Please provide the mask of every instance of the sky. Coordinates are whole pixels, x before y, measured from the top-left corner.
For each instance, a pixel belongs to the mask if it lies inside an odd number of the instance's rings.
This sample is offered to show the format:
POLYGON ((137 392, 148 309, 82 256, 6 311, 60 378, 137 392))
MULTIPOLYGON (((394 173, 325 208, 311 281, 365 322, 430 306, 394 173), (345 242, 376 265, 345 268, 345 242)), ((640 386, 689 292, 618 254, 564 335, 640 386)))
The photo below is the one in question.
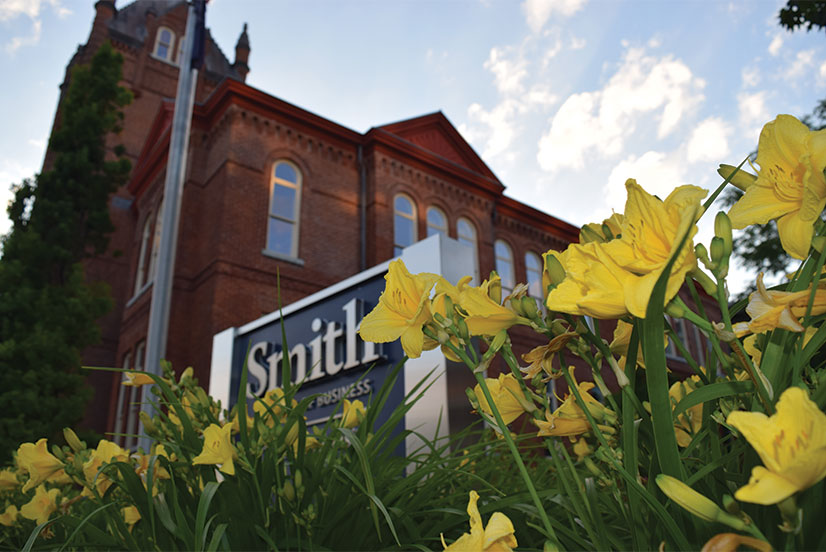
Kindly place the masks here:
MULTIPOLYGON (((693 184, 712 190, 721 182, 715 171, 719 163, 739 164, 756 147, 761 127, 780 113, 805 116, 826 93, 826 36, 819 32, 786 32, 777 25, 777 14, 784 0, 712 1, 535 0, 345 1, 210 0, 207 9, 207 27, 231 62, 242 26, 246 21, 251 47, 247 84, 357 131, 441 110, 506 186, 506 194, 577 226, 624 211, 626 178, 634 178, 648 191, 664 197, 677 185, 693 184)), ((0 142, 0 205, 8 202, 10 186, 40 170, 66 64, 77 47, 87 40, 94 14, 94 0, 0 0, 0 142)), ((714 210, 705 217, 696 241, 710 242, 714 210)), ((735 292, 752 276, 735 269, 730 285, 735 292)), ((0 215, 0 233, 7 231, 8 221, 0 215)))

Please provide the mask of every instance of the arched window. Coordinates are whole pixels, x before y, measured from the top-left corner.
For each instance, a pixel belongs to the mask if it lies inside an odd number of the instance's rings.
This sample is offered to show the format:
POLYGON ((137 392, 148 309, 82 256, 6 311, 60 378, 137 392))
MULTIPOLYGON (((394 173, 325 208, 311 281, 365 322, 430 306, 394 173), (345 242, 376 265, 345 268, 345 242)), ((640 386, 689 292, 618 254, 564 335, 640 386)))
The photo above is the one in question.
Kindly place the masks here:
POLYGON ((427 235, 428 237, 435 234, 440 234, 445 237, 447 237, 447 218, 442 210, 432 206, 427 208, 427 235))
POLYGON ((394 256, 399 256, 403 248, 413 244, 417 241, 416 214, 416 210, 415 205, 411 199, 405 195, 401 194, 395 196, 394 201, 394 256))
POLYGON ((504 298, 512 292, 515 285, 515 281, 513 257, 512 251, 509 245, 504 240, 496 240, 494 249, 495 255, 495 268, 501 279, 502 291, 502 297, 504 298))
POLYGON ((543 298, 542 282, 542 263, 539 256, 532 252, 527 252, 525 255, 526 277, 528 288, 528 293, 533 297, 541 299, 543 298))
POLYGON ((145 220, 141 237, 141 242, 135 280, 135 284, 133 294, 136 295, 141 291, 148 281, 150 258, 149 259, 152 249, 152 242, 154 217, 150 213, 145 220))
POLYGON ((156 40, 153 55, 157 58, 171 62, 173 59, 175 36, 173 31, 166 27, 159 27, 156 34, 156 40))
POLYGON ((459 218, 457 222, 457 240, 462 243, 467 245, 472 249, 473 267, 473 279, 470 285, 478 285, 479 281, 478 255, 477 252, 477 234, 474 226, 467 218, 459 218))
POLYGON ((162 229, 163 213, 164 202, 161 200, 155 219, 153 236, 152 239, 152 245, 147 274, 147 281, 153 281, 157 270, 160 241, 162 229))
POLYGON ((296 166, 287 161, 277 161, 273 168, 270 185, 270 194, 269 217, 266 250, 277 255, 295 258, 298 256, 298 238, 300 195, 302 179, 301 173, 296 166))

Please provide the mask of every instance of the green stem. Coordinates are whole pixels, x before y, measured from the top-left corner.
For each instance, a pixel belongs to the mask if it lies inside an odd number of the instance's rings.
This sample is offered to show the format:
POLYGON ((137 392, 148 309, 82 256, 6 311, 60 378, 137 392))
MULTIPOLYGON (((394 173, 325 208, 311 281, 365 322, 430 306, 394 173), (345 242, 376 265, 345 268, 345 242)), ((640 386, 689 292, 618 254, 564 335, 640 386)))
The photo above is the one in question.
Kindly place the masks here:
MULTIPOLYGON (((461 350, 454 346, 449 340, 446 345, 471 369, 482 391, 500 430, 517 465, 519 471, 533 500, 542 521, 547 537, 551 539, 557 550, 561 548, 556 535, 530 476, 507 426, 504 422, 488 388, 483 374, 476 372, 475 368, 465 351, 461 350)), ((426 327, 423 332, 430 337, 435 338, 434 334, 426 327)))

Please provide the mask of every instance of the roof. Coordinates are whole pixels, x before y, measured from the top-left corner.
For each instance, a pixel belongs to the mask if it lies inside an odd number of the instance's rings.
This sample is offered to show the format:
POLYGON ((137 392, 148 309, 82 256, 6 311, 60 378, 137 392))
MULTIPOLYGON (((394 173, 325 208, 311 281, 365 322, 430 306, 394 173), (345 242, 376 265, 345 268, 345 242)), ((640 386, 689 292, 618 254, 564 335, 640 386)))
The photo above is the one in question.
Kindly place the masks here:
MULTIPOLYGON (((107 22, 108 28, 112 37, 138 48, 143 46, 148 32, 145 25, 147 12, 153 12, 159 18, 182 5, 186 5, 187 1, 159 0, 137 0, 119 9, 118 9, 114 17, 107 22)), ((241 76, 236 72, 207 29, 204 59, 204 69, 207 74, 218 80, 227 77, 241 80, 241 76)))

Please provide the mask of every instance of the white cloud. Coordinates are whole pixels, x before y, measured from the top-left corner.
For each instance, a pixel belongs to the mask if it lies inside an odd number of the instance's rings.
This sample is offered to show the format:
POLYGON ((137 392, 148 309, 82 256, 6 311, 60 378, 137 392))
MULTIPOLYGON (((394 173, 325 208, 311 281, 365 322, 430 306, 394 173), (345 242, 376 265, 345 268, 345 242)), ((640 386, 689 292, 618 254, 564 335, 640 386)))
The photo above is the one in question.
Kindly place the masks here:
POLYGON ((62 5, 62 0, 0 0, 0 22, 10 21, 22 16, 28 17, 32 24, 31 30, 27 35, 12 37, 5 45, 5 50, 11 54, 15 52, 21 47, 34 45, 39 42, 42 29, 41 8, 47 3, 58 17, 64 18, 71 14, 71 10, 62 5))
POLYGON ((554 12, 566 17, 571 16, 584 6, 587 0, 525 0, 521 7, 526 19, 526 22, 534 33, 538 33, 554 12))
POLYGON ((778 55, 783 43, 783 37, 779 34, 775 34, 768 48, 769 55, 776 56, 778 55))
POLYGON ((739 112, 738 116, 741 129, 745 134, 754 140, 754 144, 756 145, 760 130, 764 124, 770 120, 771 116, 768 108, 766 105, 766 91, 762 91, 754 93, 742 93, 738 94, 737 99, 739 112))
POLYGON ((468 118, 472 126, 461 124, 459 130, 470 142, 484 143, 484 148, 482 152, 482 157, 493 157, 505 152, 517 135, 516 116, 523 108, 515 99, 505 99, 490 110, 486 110, 478 103, 472 104, 468 109, 468 118))
POLYGON ((626 180, 633 177, 648 193, 656 195, 663 199, 677 186, 685 183, 685 165, 679 152, 666 153, 657 151, 648 151, 640 156, 631 155, 617 164, 613 169, 603 190, 605 200, 608 206, 618 212, 623 212, 627 194, 625 187, 626 180))
POLYGON ((760 74, 758 68, 754 66, 743 68, 741 72, 741 77, 742 85, 744 88, 757 86, 760 82, 760 74))
POLYGON ((565 101, 550 122, 550 126, 539 142, 538 161, 543 170, 555 171, 565 167, 576 169, 584 167, 586 155, 616 156, 622 153, 626 140, 642 122, 656 122, 658 139, 672 133, 684 117, 703 100, 702 89, 705 85, 704 81, 694 76, 685 64, 669 55, 659 58, 647 55, 643 48, 629 48, 625 53, 620 66, 601 90, 574 94, 565 101))
POLYGON ((570 50, 576 50, 584 48, 587 44, 585 39, 575 37, 571 37, 570 46, 570 50))
POLYGON ((484 64, 484 68, 490 71, 494 74, 496 86, 500 93, 520 93, 523 89, 522 82, 527 75, 526 61, 522 55, 511 55, 513 50, 509 48, 505 49, 495 47, 491 49, 488 59, 484 64))
POLYGON ((731 134, 731 127, 721 119, 716 117, 711 117, 703 121, 696 126, 689 139, 686 153, 688 162, 692 163, 699 162, 713 162, 718 163, 724 161, 730 150, 727 137, 731 134))
POLYGON ((814 50, 798 51, 794 60, 787 71, 785 75, 787 79, 793 79, 802 76, 813 64, 813 60, 815 52, 814 50))

